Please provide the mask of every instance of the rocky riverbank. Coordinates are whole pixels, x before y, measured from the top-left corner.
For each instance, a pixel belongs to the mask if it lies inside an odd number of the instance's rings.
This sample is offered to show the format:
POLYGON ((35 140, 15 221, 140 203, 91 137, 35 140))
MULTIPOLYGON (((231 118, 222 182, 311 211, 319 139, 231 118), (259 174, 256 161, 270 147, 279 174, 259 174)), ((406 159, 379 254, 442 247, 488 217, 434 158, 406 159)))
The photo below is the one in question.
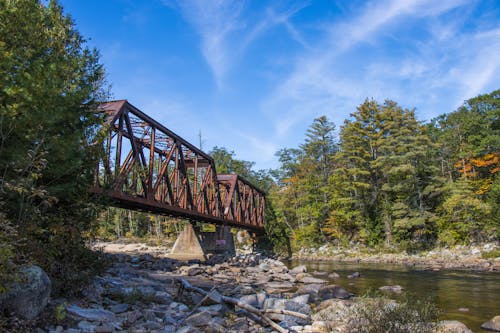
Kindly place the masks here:
POLYGON ((424 251, 414 254, 409 254, 405 252, 387 253, 380 252, 374 249, 354 246, 349 248, 326 245, 316 248, 303 248, 293 255, 293 259, 299 260, 318 261, 327 261, 348 262, 398 264, 435 270, 445 269, 487 271, 500 271, 500 248, 497 244, 491 243, 478 246, 457 246, 453 248, 441 248, 428 251, 424 251))
MULTIPOLYGON (((102 276, 96 277, 79 299, 52 299, 48 305, 53 314, 52 321, 47 321, 35 329, 36 333, 131 332, 181 333, 210 332, 371 332, 369 326, 387 324, 386 315, 400 309, 397 303, 384 298, 359 298, 337 285, 331 285, 319 271, 309 275, 305 266, 288 269, 282 262, 255 254, 241 255, 227 260, 215 257, 205 263, 193 261, 183 262, 146 253, 127 254, 115 253, 108 256, 113 263, 102 276)), ((464 325, 456 322, 433 323, 418 315, 409 321, 392 323, 399 326, 401 332, 470 332, 464 325)), ((402 292, 398 286, 386 286, 385 290, 391 292, 402 292)), ((412 315, 416 311, 410 308, 412 315)))

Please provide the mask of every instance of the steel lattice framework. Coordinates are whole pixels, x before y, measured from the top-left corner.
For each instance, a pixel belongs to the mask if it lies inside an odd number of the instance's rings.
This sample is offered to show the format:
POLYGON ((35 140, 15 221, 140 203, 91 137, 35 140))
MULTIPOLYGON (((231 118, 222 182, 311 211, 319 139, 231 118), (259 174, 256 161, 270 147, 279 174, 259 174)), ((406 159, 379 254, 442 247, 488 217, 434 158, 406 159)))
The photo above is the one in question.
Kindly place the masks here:
POLYGON ((106 113, 107 121, 105 129, 104 156, 99 165, 94 186, 92 192, 110 197, 115 205, 125 208, 185 218, 197 221, 237 227, 260 233, 264 231, 265 215, 265 193, 238 175, 217 175, 213 158, 145 114, 125 100, 103 103, 98 110, 106 113))

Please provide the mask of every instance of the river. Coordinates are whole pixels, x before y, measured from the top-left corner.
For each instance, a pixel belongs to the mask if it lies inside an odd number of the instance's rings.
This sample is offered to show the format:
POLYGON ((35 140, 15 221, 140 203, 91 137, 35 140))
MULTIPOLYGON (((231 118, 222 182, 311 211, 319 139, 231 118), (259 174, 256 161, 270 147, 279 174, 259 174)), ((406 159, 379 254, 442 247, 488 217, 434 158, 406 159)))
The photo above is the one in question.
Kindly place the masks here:
POLYGON ((309 272, 319 271, 339 273, 340 278, 331 281, 358 295, 362 295, 371 290, 375 290, 384 285, 401 285, 406 291, 423 298, 429 297, 442 311, 441 319, 457 320, 462 322, 475 332, 488 332, 480 328, 481 324, 500 314, 500 272, 481 272, 442 270, 438 271, 426 270, 400 265, 378 264, 366 264, 331 262, 292 261, 289 266, 293 267, 300 264, 306 265, 309 272), (355 272, 361 273, 361 278, 349 279, 346 276, 355 272), (469 308, 467 312, 458 311, 459 308, 469 308))

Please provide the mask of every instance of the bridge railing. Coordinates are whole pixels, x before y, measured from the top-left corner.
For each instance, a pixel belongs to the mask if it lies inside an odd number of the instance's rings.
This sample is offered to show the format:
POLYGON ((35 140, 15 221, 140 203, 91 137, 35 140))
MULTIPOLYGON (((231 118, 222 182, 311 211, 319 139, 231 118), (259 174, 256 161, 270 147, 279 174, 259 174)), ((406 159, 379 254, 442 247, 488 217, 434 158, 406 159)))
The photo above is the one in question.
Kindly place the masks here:
POLYGON ((132 105, 125 100, 102 103, 99 111, 106 113, 107 124, 105 129, 104 156, 98 167, 95 185, 91 191, 110 197, 117 206, 186 218, 211 223, 229 225, 262 232, 264 227, 265 193, 237 175, 217 175, 214 160, 210 156, 171 131, 132 105))

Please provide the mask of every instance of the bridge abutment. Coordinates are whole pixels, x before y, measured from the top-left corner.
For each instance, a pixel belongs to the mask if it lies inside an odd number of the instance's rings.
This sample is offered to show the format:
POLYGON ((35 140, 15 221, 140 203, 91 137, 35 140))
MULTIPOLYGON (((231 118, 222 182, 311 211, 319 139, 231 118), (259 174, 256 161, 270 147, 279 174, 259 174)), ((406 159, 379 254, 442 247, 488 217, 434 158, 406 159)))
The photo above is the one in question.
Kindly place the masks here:
POLYGON ((233 256, 235 255, 234 239, 229 226, 224 226, 216 225, 216 232, 202 232, 190 223, 188 223, 178 237, 169 255, 168 256, 176 259, 185 260, 190 260, 194 259, 201 260, 206 260, 209 255, 218 254, 233 256))

